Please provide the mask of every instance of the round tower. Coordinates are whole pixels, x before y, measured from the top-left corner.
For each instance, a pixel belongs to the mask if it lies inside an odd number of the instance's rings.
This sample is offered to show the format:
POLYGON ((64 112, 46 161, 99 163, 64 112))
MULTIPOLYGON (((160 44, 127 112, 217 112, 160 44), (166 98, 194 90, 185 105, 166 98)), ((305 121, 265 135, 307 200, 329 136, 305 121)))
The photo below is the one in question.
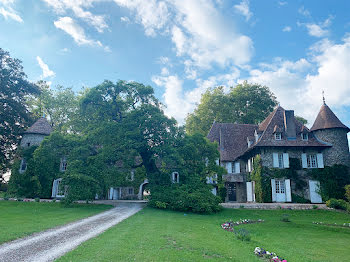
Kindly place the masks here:
POLYGON ((350 159, 349 146, 348 141, 347 134, 350 130, 348 127, 343 124, 326 104, 325 101, 321 108, 311 129, 310 130, 319 141, 331 145, 331 147, 326 149, 323 151, 324 157, 324 165, 331 166, 335 164, 340 164, 350 166, 350 159))
POLYGON ((45 117, 42 117, 36 121, 33 125, 26 130, 23 134, 20 145, 21 147, 26 148, 33 146, 39 146, 45 137, 46 136, 51 135, 49 134, 53 131, 50 125, 45 117))

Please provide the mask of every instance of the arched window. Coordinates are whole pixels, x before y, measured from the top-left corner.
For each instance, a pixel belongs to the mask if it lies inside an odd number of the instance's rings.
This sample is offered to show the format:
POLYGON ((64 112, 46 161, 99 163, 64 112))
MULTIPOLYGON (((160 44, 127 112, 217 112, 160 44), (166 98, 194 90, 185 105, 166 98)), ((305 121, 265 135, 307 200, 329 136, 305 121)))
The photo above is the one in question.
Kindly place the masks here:
POLYGON ((25 159, 23 158, 21 161, 19 172, 20 173, 24 173, 25 172, 27 168, 27 164, 25 159))

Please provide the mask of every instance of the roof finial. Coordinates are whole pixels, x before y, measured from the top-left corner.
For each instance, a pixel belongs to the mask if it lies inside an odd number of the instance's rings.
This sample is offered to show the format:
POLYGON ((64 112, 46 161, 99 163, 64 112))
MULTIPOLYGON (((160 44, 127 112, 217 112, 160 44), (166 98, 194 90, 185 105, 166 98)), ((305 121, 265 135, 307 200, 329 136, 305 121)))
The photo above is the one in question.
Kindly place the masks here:
POLYGON ((324 89, 322 92, 323 100, 323 104, 327 104, 325 102, 324 89))

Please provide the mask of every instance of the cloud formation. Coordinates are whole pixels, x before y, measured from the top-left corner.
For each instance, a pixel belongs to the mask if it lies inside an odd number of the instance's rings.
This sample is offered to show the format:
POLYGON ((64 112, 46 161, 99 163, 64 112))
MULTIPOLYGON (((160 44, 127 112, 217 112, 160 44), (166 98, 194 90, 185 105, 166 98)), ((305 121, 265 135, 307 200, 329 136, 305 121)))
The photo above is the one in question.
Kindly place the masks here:
POLYGON ((17 13, 13 8, 13 3, 14 5, 15 0, 0 0, 0 15, 2 15, 6 20, 10 19, 20 23, 24 22, 23 21, 23 20, 17 13))
POLYGON ((39 65, 42 70, 42 74, 41 77, 42 79, 50 77, 54 77, 56 73, 51 70, 49 68, 47 64, 45 64, 41 58, 42 57, 37 56, 36 58, 39 65))
POLYGON ((252 13, 249 8, 249 0, 243 0, 242 2, 236 5, 234 5, 234 8, 242 15, 246 18, 246 21, 249 21, 253 14, 252 13))

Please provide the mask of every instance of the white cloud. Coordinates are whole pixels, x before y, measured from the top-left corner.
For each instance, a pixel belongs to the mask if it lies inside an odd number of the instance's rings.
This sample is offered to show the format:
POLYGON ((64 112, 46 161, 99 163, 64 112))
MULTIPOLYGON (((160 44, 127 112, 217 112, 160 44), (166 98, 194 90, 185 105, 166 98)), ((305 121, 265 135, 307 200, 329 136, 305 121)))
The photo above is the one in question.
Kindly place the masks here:
POLYGON ((164 1, 148 0, 147 1, 141 0, 114 0, 115 3, 121 6, 129 9, 135 13, 135 18, 138 23, 142 24, 145 29, 145 34, 148 36, 156 36, 156 31, 162 29, 166 24, 168 20, 169 14, 167 5, 164 1))
POLYGON ((0 0, 0 5, 2 5, 2 7, 0 9, 0 13, 6 20, 11 19, 17 22, 23 23, 23 20, 16 12, 13 8, 13 3, 14 5, 15 0, 0 0))
POLYGON ((278 5, 280 6, 284 6, 288 4, 286 1, 278 1, 278 5))
POLYGON ((307 28, 309 36, 319 37, 323 37, 328 35, 329 34, 329 30, 328 29, 330 26, 334 17, 333 16, 329 16, 326 20, 320 23, 297 23, 298 26, 304 26, 307 28))
POLYGON ((249 0, 243 0, 240 4, 234 5, 234 7, 238 12, 244 16, 245 16, 246 20, 246 21, 250 21, 249 20, 252 16, 253 15, 249 8, 249 0))
POLYGON ((124 16, 120 18, 121 21, 126 23, 130 23, 130 21, 129 17, 124 16))
POLYGON ((344 38, 343 43, 339 44, 334 44, 327 40, 320 41, 317 45, 310 47, 310 56, 307 60, 303 58, 297 61, 286 61, 278 59, 274 62, 270 64, 262 64, 259 69, 250 70, 250 77, 247 79, 251 82, 262 84, 270 87, 277 97, 283 107, 295 110, 297 115, 303 116, 308 119, 310 124, 312 124, 321 105, 322 101, 322 91, 325 91, 327 104, 337 111, 344 106, 350 106, 350 96, 349 87, 350 77, 349 73, 350 63, 350 38, 344 38), (317 68, 313 74, 310 69, 317 68))
POLYGON ((83 20, 95 28, 98 32, 102 32, 106 29, 108 29, 108 25, 105 21, 105 17, 101 15, 95 15, 90 12, 85 10, 86 9, 92 7, 92 4, 98 1, 94 0, 42 0, 54 9, 57 13, 62 14, 66 14, 68 10, 72 10, 75 16, 83 20))
POLYGON ((135 21, 143 25, 146 36, 154 36, 158 34, 170 35, 172 41, 174 45, 177 56, 184 58, 183 61, 188 78, 192 79, 198 75, 200 69, 209 69, 214 65, 218 65, 222 68, 236 64, 242 66, 249 62, 253 51, 253 43, 250 38, 237 32, 233 24, 229 23, 216 8, 216 3, 211 0, 190 0, 158 1, 152 0, 148 1, 136 0, 114 0, 117 4, 130 10, 134 13, 135 21))
POLYGON ((198 103, 200 102, 201 96, 208 88, 220 85, 228 87, 233 86, 237 83, 236 81, 240 74, 238 69, 232 68, 229 73, 220 75, 212 76, 205 80, 201 79, 196 80, 197 87, 192 90, 188 91, 184 91, 183 86, 183 81, 176 75, 169 75, 169 69, 163 68, 160 76, 153 76, 152 80, 157 86, 164 87, 165 91, 163 96, 166 107, 164 111, 167 116, 173 117, 177 120, 179 124, 183 124, 188 113, 192 112, 198 103))
POLYGON ((291 32, 292 30, 293 29, 289 26, 285 26, 282 30, 284 32, 291 32))
POLYGON ((68 17, 60 17, 59 20, 55 21, 54 23, 55 27, 62 30, 71 36, 78 45, 85 45, 98 46, 104 48, 105 51, 110 51, 108 47, 103 45, 100 41, 96 41, 87 37, 83 28, 76 23, 72 18, 68 17))
POLYGON ((48 65, 44 63, 42 59, 38 56, 36 58, 39 65, 42 70, 42 73, 41 78, 54 77, 55 75, 55 73, 51 70, 49 69, 48 65))
POLYGON ((302 6, 298 9, 298 13, 304 16, 309 17, 311 16, 310 12, 306 9, 304 8, 306 7, 302 6))

